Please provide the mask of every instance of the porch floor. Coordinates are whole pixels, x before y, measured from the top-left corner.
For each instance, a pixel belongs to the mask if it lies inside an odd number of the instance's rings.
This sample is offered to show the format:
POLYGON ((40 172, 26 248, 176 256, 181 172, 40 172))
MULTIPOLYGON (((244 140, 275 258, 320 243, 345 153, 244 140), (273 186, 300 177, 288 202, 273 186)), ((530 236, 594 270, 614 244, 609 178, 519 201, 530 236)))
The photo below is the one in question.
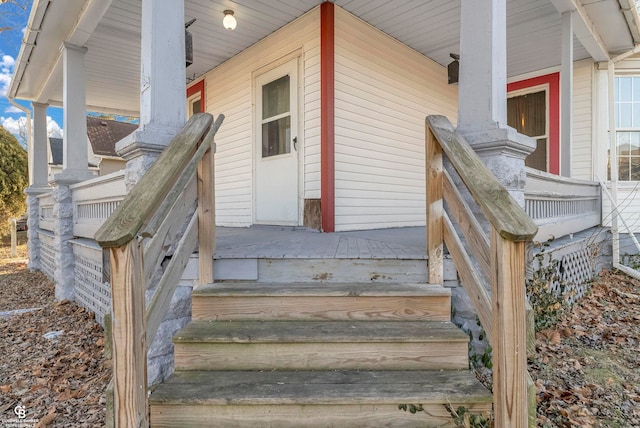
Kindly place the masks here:
POLYGON ((274 259, 280 258, 323 259, 413 259, 421 260, 426 259, 426 227, 409 227, 329 233, 323 233, 305 228, 280 226, 254 226, 247 228, 216 227, 216 246, 215 259, 267 258, 274 259))

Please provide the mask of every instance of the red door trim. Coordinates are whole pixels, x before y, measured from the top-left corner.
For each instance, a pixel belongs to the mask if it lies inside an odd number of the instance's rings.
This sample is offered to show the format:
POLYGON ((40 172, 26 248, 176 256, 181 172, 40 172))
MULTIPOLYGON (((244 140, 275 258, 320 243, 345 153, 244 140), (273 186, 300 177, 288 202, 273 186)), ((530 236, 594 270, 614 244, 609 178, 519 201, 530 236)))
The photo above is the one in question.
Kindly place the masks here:
POLYGON ((320 66, 321 95, 320 104, 321 126, 321 199, 322 231, 327 232, 335 232, 335 130, 334 123, 335 103, 334 80, 335 76, 334 61, 334 4, 330 2, 323 2, 320 8, 320 47, 321 51, 320 66))
POLYGON ((545 84, 548 84, 549 90, 549 168, 549 172, 553 174, 559 175, 560 171, 560 74, 558 72, 507 84, 507 92, 515 91, 545 84))

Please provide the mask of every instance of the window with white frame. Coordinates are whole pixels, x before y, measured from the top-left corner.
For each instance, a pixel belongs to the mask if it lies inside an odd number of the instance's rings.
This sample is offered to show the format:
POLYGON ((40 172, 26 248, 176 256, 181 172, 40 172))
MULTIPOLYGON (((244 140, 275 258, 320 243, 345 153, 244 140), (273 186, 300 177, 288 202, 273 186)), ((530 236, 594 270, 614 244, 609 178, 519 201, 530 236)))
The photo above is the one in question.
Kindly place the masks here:
MULTIPOLYGON (((615 105, 616 127, 616 139, 618 174, 618 180, 623 181, 640 181, 640 76, 618 76, 615 80, 615 105)), ((611 179, 611 174, 609 168, 609 179, 611 179)))

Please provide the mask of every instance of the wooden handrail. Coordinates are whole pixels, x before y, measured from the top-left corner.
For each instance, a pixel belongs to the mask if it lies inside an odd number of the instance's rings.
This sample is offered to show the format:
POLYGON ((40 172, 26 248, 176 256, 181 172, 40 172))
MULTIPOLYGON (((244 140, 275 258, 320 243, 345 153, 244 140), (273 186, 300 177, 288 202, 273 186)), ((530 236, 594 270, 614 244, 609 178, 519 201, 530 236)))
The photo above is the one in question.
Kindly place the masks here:
POLYGON ((485 165, 462 136, 456 134, 453 126, 445 116, 434 115, 426 117, 429 127, 445 153, 485 215, 487 219, 503 238, 512 241, 530 241, 537 232, 537 226, 522 209, 485 165))
POLYGON ((224 115, 220 114, 205 136, 195 152, 176 180, 171 190, 162 201, 160 205, 151 218, 148 223, 141 231, 142 237, 153 237, 166 217, 169 211, 189 182, 194 176, 197 170, 198 165, 204 155, 212 145, 217 131, 221 125, 224 119, 224 115))
POLYGON ((104 248, 118 247, 134 239, 143 225, 150 217, 152 213, 161 203, 176 177, 194 153, 199 142, 210 127, 214 117, 207 113, 201 113, 193 116, 179 133, 173 139, 169 145, 160 155, 149 169, 127 195, 123 201, 96 233, 95 240, 104 248))
POLYGON ((525 246, 537 232, 537 227, 461 136, 456 133, 451 123, 443 116, 430 116, 426 118, 427 242, 429 277, 430 282, 441 282, 443 277, 443 247, 445 243, 493 348, 493 386, 495 423, 497 427, 526 427, 528 422, 527 379, 525 315, 525 246), (444 154, 489 222, 490 239, 486 234, 443 166, 444 154), (445 212, 443 201, 447 202, 448 212, 445 212), (487 283, 491 288, 491 297, 487 290, 487 283), (460 232, 466 240, 466 244, 461 240, 460 232), (452 219, 456 221, 458 229, 452 223, 452 219))
POLYGON ((148 427, 147 377, 146 362, 147 345, 151 344, 170 303, 178 282, 195 247, 199 246, 201 281, 211 280, 213 275, 213 252, 215 248, 215 230, 213 196, 213 167, 214 137, 224 118, 220 114, 214 124, 212 115, 205 113, 194 115, 127 195, 119 206, 96 233, 95 239, 109 253, 111 276, 113 327, 113 356, 114 372, 113 385, 114 421, 116 427, 148 427), (157 268, 167 256, 171 257, 147 306, 145 300, 145 292, 157 268), (143 245, 144 238, 150 238, 147 246, 143 245), (198 194, 194 191, 196 182, 198 194))

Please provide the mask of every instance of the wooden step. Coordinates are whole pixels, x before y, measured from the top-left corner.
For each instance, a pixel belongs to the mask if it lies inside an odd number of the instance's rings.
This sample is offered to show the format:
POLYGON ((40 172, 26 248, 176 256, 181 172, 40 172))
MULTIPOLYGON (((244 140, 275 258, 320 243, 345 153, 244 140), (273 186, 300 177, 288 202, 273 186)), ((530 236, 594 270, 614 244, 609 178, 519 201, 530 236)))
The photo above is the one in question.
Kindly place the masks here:
MULTIPOLYGON (((231 280, 240 281, 255 280, 261 282, 372 282, 401 282, 418 283, 427 281, 427 263, 425 258, 418 259, 350 258, 296 258, 294 254, 290 254, 285 258, 215 258, 214 263, 214 277, 215 281, 231 280)), ((191 270, 197 273, 197 264, 192 262, 191 270)))
POLYGON ((301 371, 277 371, 255 372, 250 371, 214 372, 191 371, 174 373, 168 381, 154 390, 150 397, 151 413, 150 419, 152 427, 275 427, 282 428, 315 427, 337 427, 341 428, 366 427, 409 427, 454 426, 446 405, 456 409, 461 406, 474 412, 483 413, 491 410, 491 395, 469 371, 323 371, 319 372, 301 371), (413 414, 398 409, 398 404, 421 404, 426 411, 413 414))
POLYGON ((450 322, 420 321, 206 321, 193 321, 174 337, 175 366, 177 370, 269 370, 273 369, 302 370, 419 370, 441 369, 451 370, 468 368, 468 337, 450 322))
POLYGON ((194 320, 421 320, 448 321, 450 317, 450 291, 439 285, 421 284, 373 283, 272 283, 241 282, 239 283, 219 283, 204 285, 195 290, 192 295, 192 316, 194 320))

